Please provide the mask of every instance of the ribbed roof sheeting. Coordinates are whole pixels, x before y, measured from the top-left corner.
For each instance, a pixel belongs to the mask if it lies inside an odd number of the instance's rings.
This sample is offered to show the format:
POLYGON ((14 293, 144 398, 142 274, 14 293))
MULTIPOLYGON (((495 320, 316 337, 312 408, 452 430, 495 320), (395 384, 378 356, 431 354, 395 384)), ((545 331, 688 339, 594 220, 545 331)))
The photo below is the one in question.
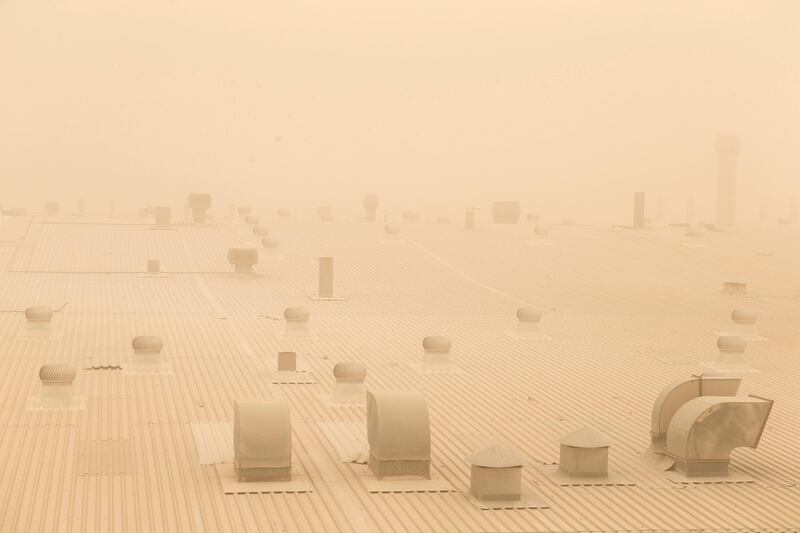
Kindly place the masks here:
POLYGON ((403 227, 404 240, 386 244, 381 225, 270 220, 270 228, 281 238, 284 261, 260 261, 254 271, 264 276, 243 280, 229 274, 224 251, 241 244, 236 222, 152 232, 147 225, 84 224, 5 216, 0 227, 0 397, 0 519, 0 531, 641 531, 700 531, 792 530, 800 526, 800 464, 796 458, 800 408, 796 398, 800 369, 800 304, 797 300, 800 240, 790 229, 732 234, 707 233, 702 248, 687 248, 680 229, 632 232, 577 226, 556 226, 544 246, 528 246, 529 228, 523 225, 466 233, 453 226, 420 224, 403 227), (746 374, 739 394, 758 394, 776 401, 758 450, 741 449, 733 453, 731 467, 755 479, 755 483, 680 487, 649 466, 640 455, 648 447, 652 402, 667 383, 707 370, 701 364, 717 358, 715 331, 728 325, 730 309, 742 306, 758 311, 761 331, 771 341, 751 344, 746 352, 760 373, 746 374), (423 390, 430 410, 433 468, 455 488, 453 493, 369 494, 359 480, 354 466, 342 463, 317 421, 365 422, 364 407, 329 406, 323 399, 334 386, 333 365, 353 359, 368 365, 370 390, 423 390), (232 421, 234 398, 284 398, 292 409, 293 456, 313 483, 314 493, 223 495, 213 466, 200 466, 190 423, 232 421), (462 494, 469 489, 469 455, 494 444, 514 449, 524 457, 523 480, 550 503, 550 509, 481 511, 462 494), (559 461, 558 437, 589 424, 612 442, 609 469, 636 483, 627 487, 557 487, 532 466, 559 461), (314 315, 315 339, 298 339, 294 347, 319 384, 274 386, 264 374, 282 344, 284 307, 303 301, 314 315), (38 368, 47 361, 65 362, 79 369, 73 388, 88 399, 85 411, 25 411, 26 401, 38 392, 38 368), (459 373, 428 374, 417 371, 419 340, 431 331, 445 331, 459 343, 459 373), (162 375, 127 375, 117 367, 131 359, 130 338, 143 331, 165 338, 164 358, 172 372, 162 375), (338 303, 312 301, 317 273, 313 260, 336 242, 338 303), (25 339, 24 309, 34 301, 55 308, 59 338, 25 339), (547 314, 547 341, 524 341, 505 334, 516 327, 515 309, 532 304, 547 314), (721 296, 721 280, 746 272, 752 298, 721 296), (168 278, 141 278, 146 258, 159 258, 168 278))

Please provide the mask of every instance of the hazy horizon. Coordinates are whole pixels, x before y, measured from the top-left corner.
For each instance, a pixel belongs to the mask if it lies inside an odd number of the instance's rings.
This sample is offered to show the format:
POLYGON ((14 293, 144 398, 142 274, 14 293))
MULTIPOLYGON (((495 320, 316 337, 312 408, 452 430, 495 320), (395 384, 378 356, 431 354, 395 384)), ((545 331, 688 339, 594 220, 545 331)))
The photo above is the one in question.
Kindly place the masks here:
POLYGON ((628 223, 634 190, 647 191, 647 215, 654 216, 657 196, 663 197, 666 220, 683 220, 687 196, 695 197, 697 219, 713 220, 716 171, 714 141, 718 132, 739 134, 739 219, 744 225, 758 221, 761 197, 769 199, 771 220, 788 213, 789 198, 800 193, 795 135, 800 112, 795 100, 800 92, 800 36, 794 28, 800 9, 795 2, 427 2, 415 1, 392 6, 363 1, 269 4, 257 2, 139 2, 127 5, 105 1, 39 2, 0 0, 0 70, 4 73, 0 101, 0 204, 36 206, 49 199, 73 206, 81 196, 99 204, 113 197, 119 206, 180 205, 190 191, 212 192, 216 210, 240 201, 266 207, 311 207, 324 203, 356 211, 365 192, 379 193, 383 208, 427 210, 472 205, 488 208, 492 200, 512 199, 552 220, 628 223))

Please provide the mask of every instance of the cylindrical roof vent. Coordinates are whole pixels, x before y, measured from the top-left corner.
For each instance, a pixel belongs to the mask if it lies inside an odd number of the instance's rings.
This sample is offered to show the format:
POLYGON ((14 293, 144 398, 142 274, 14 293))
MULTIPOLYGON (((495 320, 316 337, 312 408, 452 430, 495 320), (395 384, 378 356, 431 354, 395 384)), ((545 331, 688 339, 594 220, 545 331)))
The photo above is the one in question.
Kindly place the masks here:
POLYGON ((284 310, 285 326, 285 331, 284 333, 286 337, 310 337, 310 332, 309 323, 310 311, 304 307, 289 307, 284 310))
POLYGON ((65 364, 44 364, 39 371, 39 377, 43 385, 57 385, 72 384, 77 374, 76 370, 73 366, 65 364))
POLYGON ((53 315, 53 310, 46 306, 34 306, 28 307, 25 311, 25 316, 28 322, 51 322, 53 315))
POLYGON ((451 366, 450 353, 452 342, 450 338, 446 336, 437 335, 435 336, 428 336, 423 339, 422 344, 424 353, 423 356, 422 369, 432 371, 444 371, 449 370, 451 366))
POLYGON ((333 371, 336 382, 330 398, 330 403, 335 404, 358 404, 363 405, 366 401, 366 390, 364 384, 367 372, 366 366, 359 362, 344 362, 335 364, 333 371))

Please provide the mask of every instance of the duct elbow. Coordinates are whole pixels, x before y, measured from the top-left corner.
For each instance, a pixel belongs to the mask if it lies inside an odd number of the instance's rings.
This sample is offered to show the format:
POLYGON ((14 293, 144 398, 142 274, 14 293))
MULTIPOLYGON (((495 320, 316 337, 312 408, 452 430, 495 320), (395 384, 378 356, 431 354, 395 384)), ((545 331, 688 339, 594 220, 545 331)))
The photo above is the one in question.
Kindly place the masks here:
POLYGON ((651 416, 651 437, 653 442, 663 442, 666 436, 667 430, 674 415, 685 404, 695 398, 705 396, 735 396, 741 383, 741 378, 723 375, 703 375, 674 382, 665 387, 655 400, 651 416))
POLYGON ((770 413, 773 404, 772 400, 750 397, 705 396, 691 399, 676 411, 670 422, 666 437, 666 453, 675 460, 676 469, 689 477, 706 476, 727 476, 730 455, 733 450, 740 447, 756 448, 770 413))

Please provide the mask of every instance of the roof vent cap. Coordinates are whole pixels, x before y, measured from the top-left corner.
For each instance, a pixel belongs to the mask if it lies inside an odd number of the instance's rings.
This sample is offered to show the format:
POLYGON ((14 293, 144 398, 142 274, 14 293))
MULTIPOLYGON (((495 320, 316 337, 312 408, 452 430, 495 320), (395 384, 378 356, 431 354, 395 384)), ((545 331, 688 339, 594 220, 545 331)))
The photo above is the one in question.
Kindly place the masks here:
POLYGON ((478 499, 484 501, 517 501, 522 499, 522 488, 521 477, 524 460, 520 455, 513 451, 496 445, 479 451, 468 457, 467 461, 471 464, 470 491, 478 499))
POLYGON ((262 240, 262 245, 264 248, 273 250, 279 247, 280 242, 277 238, 273 237, 264 237, 262 240))
POLYGON ((570 477, 587 478, 597 478, 608 477, 608 454, 610 442, 606 437, 589 427, 583 427, 562 437, 559 441, 560 447, 560 457, 559 470, 570 477))
POLYGON ((248 273, 252 272, 252 267, 258 263, 258 252, 256 248, 230 248, 227 257, 230 264, 234 265, 235 272, 240 273, 248 273))
POLYGON ((496 445, 494 445, 477 452, 473 454, 466 459, 470 464, 486 468, 507 468, 520 467, 525 464, 525 459, 519 454, 509 449, 496 445))

